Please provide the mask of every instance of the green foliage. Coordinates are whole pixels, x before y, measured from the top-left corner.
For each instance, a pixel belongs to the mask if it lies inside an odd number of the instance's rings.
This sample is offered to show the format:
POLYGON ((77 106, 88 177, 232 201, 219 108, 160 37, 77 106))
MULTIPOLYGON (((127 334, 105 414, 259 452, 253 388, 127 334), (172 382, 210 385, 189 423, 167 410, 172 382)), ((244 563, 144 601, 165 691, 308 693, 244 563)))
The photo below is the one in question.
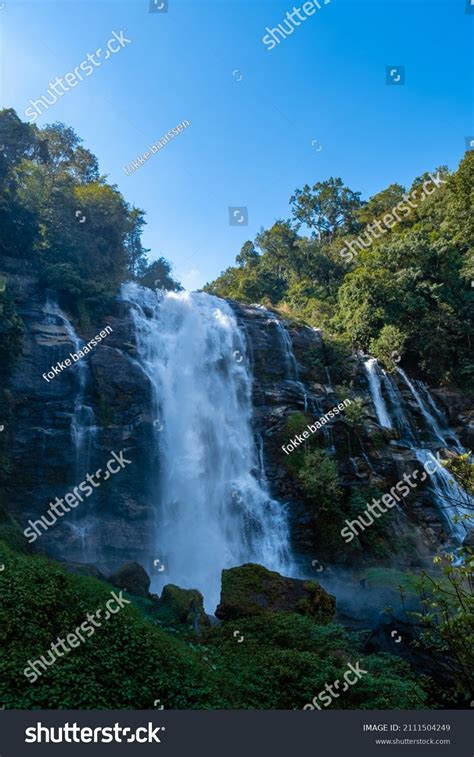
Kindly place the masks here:
POLYGON ((314 449, 304 455, 296 476, 302 487, 303 495, 310 518, 308 530, 311 535, 314 547, 318 554, 332 554, 340 548, 341 540, 340 532, 343 525, 344 516, 342 508, 343 500, 343 491, 340 485, 336 461, 323 449, 314 449))
POLYGON ((178 291, 182 290, 181 284, 172 278, 171 272, 172 268, 170 263, 164 258, 160 257, 159 259, 152 262, 144 269, 143 274, 139 279, 139 283, 144 286, 155 289, 162 289, 170 291, 178 291))
POLYGON ((380 331, 378 337, 370 340, 369 347, 370 353, 380 360, 389 372, 393 372, 401 358, 406 337, 400 329, 392 325, 385 325, 380 331))
POLYGON ((341 677, 348 663, 358 661, 367 674, 342 697, 333 702, 332 707, 341 709, 418 708, 423 706, 426 696, 405 662, 387 656, 363 655, 357 636, 349 637, 339 625, 319 626, 310 618, 291 613, 264 613, 254 618, 239 618, 239 629, 245 641, 237 645, 234 635, 235 621, 208 629, 199 637, 160 628, 148 600, 146 609, 128 605, 107 620, 78 646, 60 657, 32 684, 23 673, 27 665, 45 655, 58 636, 64 639, 110 599, 112 587, 95 579, 71 575, 49 559, 17 553, 0 541, 0 562, 6 566, 0 574, 0 638, 3 653, 0 659, 0 702, 8 708, 35 709, 151 709, 158 698, 167 709, 300 709, 329 683, 341 677))
POLYGON ((351 401, 351 404, 346 407, 344 416, 346 421, 352 426, 356 428, 359 428, 363 426, 365 414, 365 405, 363 399, 359 398, 356 398, 351 401))
POLYGON ((337 393, 340 400, 347 399, 350 391, 350 384, 353 378, 355 361, 346 343, 341 338, 329 336, 325 339, 320 348, 313 348, 305 351, 304 356, 304 361, 305 365, 313 369, 315 373, 316 380, 327 384, 329 378, 332 384, 340 385, 342 392, 337 393))
MULTIPOLYGON (((296 191, 290 199, 293 221, 279 221, 256 236, 255 246, 247 242, 237 260, 239 268, 229 268, 214 282, 207 285, 206 291, 246 302, 267 302, 285 307, 294 316, 324 330, 325 341, 338 337, 347 347, 374 352, 391 371, 401 355, 433 382, 472 385, 474 370, 470 337, 473 327, 472 289, 470 283, 474 277, 474 225, 472 207, 474 179, 474 152, 468 151, 455 173, 451 174, 444 168, 439 169, 442 184, 421 201, 421 189, 429 174, 416 177, 410 189, 420 199, 415 207, 404 206, 406 212, 376 235, 372 233, 370 246, 360 251, 348 267, 340 253, 344 245, 403 203, 404 187, 394 183, 365 202, 339 179, 330 179, 296 191), (312 236, 298 236, 302 223, 312 232, 312 236)), ((332 377, 336 383, 348 383, 348 377, 332 377)))
MULTIPOLYGON (((62 303, 85 323, 89 320, 98 320, 111 305, 120 284, 130 278, 139 278, 145 275, 147 265, 146 252, 140 239, 145 223, 143 211, 128 205, 116 187, 107 183, 105 177, 100 175, 97 160, 70 127, 56 123, 42 129, 22 123, 14 111, 9 109, 0 111, 0 140, 6 147, 0 154, 0 222, 2 226, 0 253, 30 261, 45 286, 55 289, 62 303)), ((176 289, 180 286, 169 277, 169 263, 160 257, 160 271, 150 270, 157 280, 164 271, 163 287, 176 289)), ((9 328, 8 323, 1 326, 3 319, 0 313, 0 327, 6 332, 9 328)))
POLYGON ((305 455, 302 465, 299 471, 298 476, 307 497, 313 500, 318 511, 329 511, 338 506, 341 501, 342 495, 336 463, 324 449, 315 449, 305 455))
POLYGON ((468 452, 451 458, 443 464, 455 478, 462 487, 472 496, 474 495, 474 464, 472 461, 470 452, 468 452))
POLYGON ((226 623, 207 632, 204 640, 209 651, 209 662, 216 666, 216 675, 220 675, 223 694, 230 707, 249 709, 301 709, 329 684, 337 679, 341 680, 349 662, 360 662, 361 668, 368 671, 360 681, 331 703, 331 709, 411 708, 416 709, 423 707, 426 697, 420 685, 415 680, 406 663, 386 655, 364 656, 358 644, 349 638, 341 627, 336 625, 318 626, 306 617, 290 613, 274 613, 238 620, 238 627, 245 641, 237 646, 233 632, 236 623, 226 623))
MULTIPOLYGON (((373 516, 373 524, 360 533, 357 539, 354 539, 348 547, 349 551, 365 553, 371 557, 377 557, 382 558, 387 556, 388 548, 387 537, 391 535, 390 546, 395 553, 399 546, 391 532, 392 524, 389 512, 378 518, 373 516)), ((357 519, 359 515, 364 514, 367 509, 367 505, 374 500, 380 500, 382 492, 373 487, 365 486, 351 489, 349 502, 345 516, 350 521, 357 519)))
POLYGON ((471 548, 465 547, 458 551, 458 555, 448 554, 443 557, 434 557, 433 562, 441 567, 441 575, 432 575, 424 570, 417 583, 420 605, 420 611, 407 611, 407 616, 411 622, 418 646, 429 652, 442 653, 444 662, 451 672, 452 678, 452 688, 439 693, 446 702, 470 700, 474 685, 474 579, 474 556, 471 548))
POLYGON ((30 550, 29 544, 20 527, 4 506, 0 503, 0 540, 13 549, 20 552, 29 552, 30 550))
POLYGON ((7 707, 24 708, 57 708, 88 709, 117 708, 150 709, 157 698, 169 708, 206 707, 210 695, 215 706, 219 699, 204 667, 193 653, 183 644, 168 636, 141 617, 137 610, 128 605, 110 618, 77 648, 58 659, 32 684, 23 673, 28 664, 46 653, 58 636, 64 638, 87 619, 87 614, 104 607, 113 588, 94 579, 69 575, 58 565, 44 558, 21 555, 0 544, 0 560, 6 567, 0 575, 0 636, 3 652, 0 662, 0 699, 7 707))

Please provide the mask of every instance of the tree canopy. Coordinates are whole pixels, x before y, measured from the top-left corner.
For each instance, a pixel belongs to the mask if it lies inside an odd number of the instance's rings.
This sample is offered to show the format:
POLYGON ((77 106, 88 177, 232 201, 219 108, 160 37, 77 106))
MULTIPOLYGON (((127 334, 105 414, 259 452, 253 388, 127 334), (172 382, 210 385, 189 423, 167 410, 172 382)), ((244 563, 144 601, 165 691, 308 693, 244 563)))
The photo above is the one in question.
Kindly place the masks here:
POLYGON ((11 108, 0 112, 0 223, 3 231, 0 240, 0 254, 26 260, 37 270, 45 286, 54 288, 72 311, 79 315, 87 310, 104 311, 110 304, 122 282, 131 278, 144 282, 160 280, 161 288, 176 289, 180 285, 171 277, 171 265, 162 257, 150 264, 141 237, 146 222, 144 211, 129 205, 115 185, 111 185, 100 173, 97 158, 82 145, 82 141, 73 129, 57 122, 40 129, 22 122, 11 108))
POLYGON ((473 386, 474 364, 471 347, 472 319, 472 281, 474 277, 474 215, 471 208, 474 186, 474 153, 468 150, 455 173, 443 167, 430 175, 441 179, 430 184, 431 194, 423 194, 424 183, 431 181, 429 172, 415 178, 410 189, 394 183, 365 202, 338 177, 296 190, 290 198, 291 218, 277 221, 270 229, 262 229, 254 241, 247 241, 236 259, 237 266, 229 268, 204 288, 208 292, 246 302, 264 302, 324 329, 326 336, 342 339, 349 349, 371 350, 390 368, 395 357, 435 382, 451 382, 473 386), (340 253, 348 244, 355 254, 345 256, 340 253), (398 206, 399 212, 389 216, 398 206))

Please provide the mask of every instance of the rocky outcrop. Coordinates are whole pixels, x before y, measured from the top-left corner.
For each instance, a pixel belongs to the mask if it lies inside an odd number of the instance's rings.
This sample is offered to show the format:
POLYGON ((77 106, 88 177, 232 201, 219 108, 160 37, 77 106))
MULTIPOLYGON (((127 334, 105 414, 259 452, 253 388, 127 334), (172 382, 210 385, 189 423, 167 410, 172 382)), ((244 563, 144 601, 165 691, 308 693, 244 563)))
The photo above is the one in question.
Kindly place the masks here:
POLYGON ((196 590, 186 590, 172 584, 169 584, 164 586, 161 596, 156 605, 156 615, 162 622, 183 624, 192 627, 196 634, 201 633, 202 629, 210 625, 210 621, 204 610, 202 594, 196 590))
MULTIPOLYGON (((80 389, 77 363, 68 367, 48 381, 41 375, 76 350, 68 327, 57 317, 48 312, 47 295, 30 265, 18 274, 18 262, 2 258, 2 270, 5 274, 9 293, 13 296, 24 327, 23 353, 15 363, 9 386, 11 420, 5 428, 4 438, 8 437, 8 455, 11 486, 5 491, 5 504, 23 528, 43 515, 56 497, 62 498, 89 475, 104 467, 112 452, 125 450, 132 464, 94 489, 93 495, 72 512, 61 518, 36 540, 35 547, 63 560, 95 564, 107 575, 126 560, 134 559, 151 567, 153 556, 151 524, 154 504, 151 497, 148 458, 154 419, 150 416, 151 394, 149 383, 134 356, 134 331, 127 307, 117 304, 112 314, 83 331, 74 323, 78 335, 85 343, 108 324, 113 331, 82 360, 84 388, 80 389), (81 402, 93 415, 89 438, 81 441, 88 448, 79 467, 76 462, 77 437, 74 422, 80 390, 83 394, 81 402)), ((64 311, 72 327, 73 319, 64 311)))
MULTIPOLYGON (((79 387, 78 366, 73 364, 48 382, 42 375, 76 349, 67 325, 47 311, 47 296, 30 263, 18 271, 18 262, 3 258, 2 271, 24 325, 23 353, 15 364, 9 385, 11 419, 2 433, 2 444, 7 444, 11 483, 5 494, 5 505, 23 528, 40 517, 54 500, 71 491, 90 473, 104 467, 112 452, 124 451, 131 464, 95 489, 92 496, 66 517, 61 518, 36 540, 35 547, 63 560, 94 565, 106 576, 131 559, 152 572, 155 555, 154 509, 161 470, 154 442, 152 388, 136 357, 134 327, 127 303, 118 302, 104 318, 82 330, 67 311, 65 315, 85 343, 108 324, 113 331, 83 359, 83 387, 79 387), (92 415, 89 437, 78 441, 75 425, 80 391, 82 403, 92 415), (79 442, 88 450, 78 467, 75 451, 79 442)), ((347 397, 361 400, 362 410, 358 422, 348 422, 342 414, 308 440, 309 448, 325 447, 336 462, 342 488, 364 491, 367 486, 387 492, 402 476, 419 465, 411 450, 396 435, 379 427, 362 365, 356 356, 348 361, 351 379, 342 389, 327 358, 322 331, 278 318, 269 309, 230 302, 243 333, 253 369, 253 398, 255 435, 272 494, 288 505, 295 551, 337 562, 340 556, 332 547, 324 554, 325 533, 321 533, 317 546, 309 526, 315 506, 306 504, 280 444, 289 440, 281 437, 292 414, 299 413, 305 422, 313 422, 347 397)), ((440 515, 427 492, 422 490, 391 519, 400 539, 411 534, 414 525, 418 531, 420 554, 429 553, 446 536, 440 515)), ((438 390, 436 396, 466 445, 472 447, 473 418, 468 399, 453 391, 438 390)), ((422 424, 418 409, 401 386, 415 422, 422 424)), ((374 559, 368 550, 357 554, 357 560, 374 559)))
POLYGON ((150 582, 150 578, 142 566, 135 562, 129 562, 122 566, 121 568, 108 578, 109 583, 133 595, 143 597, 147 597, 149 592, 150 582))
POLYGON ((216 616, 222 620, 231 620, 258 615, 267 612, 295 612, 310 617, 316 622, 323 625, 331 622, 335 611, 335 597, 329 594, 316 582, 287 578, 256 564, 246 564, 239 567, 222 571, 222 585, 220 602, 216 610, 216 616))

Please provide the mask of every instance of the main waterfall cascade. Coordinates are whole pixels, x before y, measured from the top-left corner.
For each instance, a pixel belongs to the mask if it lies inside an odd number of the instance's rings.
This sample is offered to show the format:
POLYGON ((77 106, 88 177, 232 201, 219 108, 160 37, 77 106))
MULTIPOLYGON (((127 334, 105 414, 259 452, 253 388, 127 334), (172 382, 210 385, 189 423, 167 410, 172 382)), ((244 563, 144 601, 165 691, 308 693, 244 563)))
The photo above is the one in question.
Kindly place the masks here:
POLYGON ((221 299, 202 293, 159 292, 130 283, 122 287, 122 298, 131 305, 140 362, 153 388, 154 435, 159 466, 159 480, 156 493, 156 530, 154 559, 165 565, 165 571, 154 579, 154 590, 160 590, 165 583, 173 583, 185 588, 197 588, 203 593, 207 612, 213 612, 219 600, 222 569, 250 562, 256 562, 285 574, 291 569, 289 557, 289 529, 285 507, 270 496, 252 427, 252 377, 245 343, 230 305, 221 299))
MULTIPOLYGON (((379 424, 388 429, 396 429, 402 441, 412 450, 416 459, 423 465, 429 459, 435 459, 433 452, 443 448, 460 453, 465 451, 454 431, 450 429, 447 420, 424 384, 412 381, 400 367, 395 371, 410 393, 423 419, 423 429, 419 433, 411 421, 406 402, 395 380, 381 367, 376 359, 370 358, 364 361, 371 394, 379 424)), ((462 517, 473 512, 474 502, 472 498, 455 480, 445 468, 438 465, 435 472, 429 480, 433 495, 450 535, 457 544, 462 544, 467 532, 462 517)))

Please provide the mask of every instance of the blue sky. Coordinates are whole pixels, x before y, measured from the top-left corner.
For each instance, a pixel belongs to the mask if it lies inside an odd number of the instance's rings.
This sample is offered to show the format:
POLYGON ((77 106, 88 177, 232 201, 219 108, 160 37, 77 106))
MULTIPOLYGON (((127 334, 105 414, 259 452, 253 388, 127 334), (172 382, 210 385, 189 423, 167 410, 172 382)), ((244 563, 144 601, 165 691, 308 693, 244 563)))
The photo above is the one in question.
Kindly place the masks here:
POLYGON ((242 244, 276 219, 289 217, 288 200, 295 188, 337 175, 366 198, 395 181, 406 184, 419 174, 444 163, 455 169, 465 150, 465 137, 474 134, 472 77, 474 14, 465 13, 466 0, 396 0, 330 0, 271 51, 262 42, 266 26, 275 27, 293 7, 291 0, 228 1, 169 0, 168 13, 149 13, 149 0, 105 1, 58 0, 54 2, 8 0, 0 11, 1 37, 0 105, 15 108, 23 120, 28 101, 40 97, 56 77, 73 71, 90 52, 105 46, 114 30, 132 41, 103 63, 37 120, 39 126, 59 120, 72 126, 99 160, 102 173, 123 192, 126 200, 148 212, 144 241, 152 259, 164 255, 173 263, 175 275, 189 288, 199 287, 232 264, 242 244), (191 125, 129 177, 122 169, 184 119, 191 125), (229 226, 228 206, 245 206, 248 210, 248 227, 229 226), (386 86, 386 66, 405 66, 405 85, 386 86))

